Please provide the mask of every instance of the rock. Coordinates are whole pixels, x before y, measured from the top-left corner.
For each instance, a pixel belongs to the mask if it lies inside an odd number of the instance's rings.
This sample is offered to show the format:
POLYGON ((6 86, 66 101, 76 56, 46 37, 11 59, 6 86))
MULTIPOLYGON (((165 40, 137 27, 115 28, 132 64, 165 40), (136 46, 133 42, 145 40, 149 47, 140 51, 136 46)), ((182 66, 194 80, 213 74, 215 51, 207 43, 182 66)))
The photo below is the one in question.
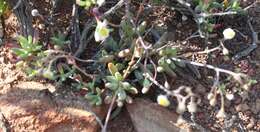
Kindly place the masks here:
POLYGON ((54 96, 47 90, 42 90, 51 87, 51 86, 44 84, 45 85, 35 82, 23 82, 12 87, 7 90, 3 91, 0 90, 0 110, 5 118, 8 122, 8 126, 10 129, 10 131, 35 131, 44 132, 42 131, 51 132, 94 132, 98 131, 99 127, 95 117, 92 113, 92 111, 96 113, 102 120, 106 113, 106 107, 91 108, 87 101, 78 97, 72 95, 66 95, 67 99, 62 96, 54 96))
POLYGON ((249 110, 249 106, 245 103, 241 104, 240 104, 236 106, 235 107, 236 111, 242 111, 243 112, 249 110))
POLYGON ((231 101, 227 100, 225 102, 225 107, 227 108, 231 106, 231 101))
MULTIPOLYGON (((200 93, 201 94, 205 94, 206 92, 206 88, 200 84, 198 84, 196 88, 196 92, 200 93)), ((206 97, 207 100, 207 96, 203 96, 206 97)))
POLYGON ((254 114, 259 114, 260 110, 260 99, 257 99, 252 107, 252 109, 251 109, 254 114))
POLYGON ((252 117, 251 116, 249 124, 245 127, 248 129, 249 129, 253 128, 256 122, 254 118, 252 117))
POLYGON ((234 104, 238 105, 239 104, 242 102, 242 97, 238 96, 236 96, 234 102, 234 104))
POLYGON ((135 99, 133 104, 129 104, 127 105, 127 109, 129 113, 135 127, 135 131, 136 130, 139 132, 171 132, 180 131, 180 129, 174 125, 177 122, 178 116, 175 112, 167 110, 166 108, 159 106, 159 105, 147 100, 141 99, 135 99))

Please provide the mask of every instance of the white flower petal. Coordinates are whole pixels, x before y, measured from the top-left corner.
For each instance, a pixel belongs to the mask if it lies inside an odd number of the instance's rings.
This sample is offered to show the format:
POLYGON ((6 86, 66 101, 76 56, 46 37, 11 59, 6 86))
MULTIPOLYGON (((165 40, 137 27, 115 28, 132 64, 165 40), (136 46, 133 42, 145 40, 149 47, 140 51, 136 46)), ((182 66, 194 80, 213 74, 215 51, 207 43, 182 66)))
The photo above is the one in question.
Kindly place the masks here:
POLYGON ((223 31, 224 39, 229 40, 229 39, 233 39, 234 38, 236 34, 234 30, 230 28, 228 28, 223 31))
POLYGON ((97 4, 100 6, 102 6, 104 4, 105 0, 97 0, 97 4))
POLYGON ((105 40, 109 35, 109 29, 107 27, 107 21, 105 20, 102 22, 98 20, 97 21, 97 25, 95 31, 94 37, 95 37, 96 42, 99 42, 105 40))

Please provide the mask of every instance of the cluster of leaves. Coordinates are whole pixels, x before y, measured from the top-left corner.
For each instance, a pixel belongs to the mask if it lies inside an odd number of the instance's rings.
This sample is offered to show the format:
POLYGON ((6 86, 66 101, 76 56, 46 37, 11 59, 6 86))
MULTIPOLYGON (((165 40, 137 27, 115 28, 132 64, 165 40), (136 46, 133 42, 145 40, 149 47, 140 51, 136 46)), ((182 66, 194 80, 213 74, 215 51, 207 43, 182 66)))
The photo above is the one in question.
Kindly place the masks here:
POLYGON ((207 1, 203 0, 195 0, 194 2, 196 6, 196 11, 198 11, 206 13, 213 13, 217 11, 237 11, 241 9, 240 5, 239 4, 239 0, 233 0, 229 2, 230 1, 225 0, 221 3, 215 0, 211 0, 207 1))
POLYGON ((32 77, 40 73, 42 71, 34 68, 38 67, 42 67, 43 66, 43 62, 39 60, 47 55, 41 50, 42 48, 42 46, 35 42, 33 42, 33 40, 32 36, 28 36, 28 38, 22 37, 24 36, 19 36, 18 39, 19 43, 21 47, 19 48, 14 48, 12 49, 15 54, 20 58, 17 59, 21 60, 17 63, 17 66, 24 69, 29 76, 30 77, 32 77))
POLYGON ((80 90, 86 88, 88 92, 85 97, 89 100, 91 104, 96 105, 100 105, 102 102, 101 93, 101 89, 97 87, 95 87, 95 80, 91 83, 84 83, 82 80, 80 75, 76 73, 76 71, 75 67, 62 62, 60 63, 55 63, 55 66, 53 66, 55 61, 57 61, 56 57, 60 55, 55 53, 62 52, 63 47, 64 49, 65 44, 70 43, 66 39, 62 34, 58 34, 58 35, 52 37, 51 39, 54 46, 53 45, 54 50, 44 50, 42 46, 38 42, 34 42, 32 36, 28 36, 28 38, 22 37, 24 36, 19 36, 18 39, 20 46, 19 48, 13 48, 13 53, 17 55, 18 59, 17 68, 20 68, 26 72, 29 78, 35 77, 35 76, 39 77, 43 77, 51 80, 55 80, 57 84, 61 84, 70 78, 70 79, 75 80, 76 80, 76 83, 72 83, 72 87, 76 90, 80 90))
POLYGON ((90 83, 89 83, 86 84, 86 87, 91 90, 85 95, 86 99, 88 99, 90 102, 90 104, 95 105, 100 105, 102 104, 102 100, 101 96, 102 92, 100 88, 99 87, 95 87, 95 83, 94 81, 90 83))
MULTIPOLYGON (((177 48, 173 48, 172 47, 168 48, 165 48, 163 49, 159 52, 160 58, 158 61, 158 65, 157 70, 159 72, 164 72, 170 76, 172 77, 176 77, 176 75, 174 71, 176 67, 175 63, 178 63, 176 62, 174 63, 171 59, 171 57, 176 57, 177 53, 177 48)), ((178 64, 180 65, 179 62, 178 64)))
POLYGON ((52 37, 51 36, 51 40, 54 45, 54 49, 58 50, 62 50, 63 46, 64 48, 66 44, 70 43, 70 41, 66 40, 66 38, 63 34, 59 33, 58 34, 52 37))
POLYGON ((0 0, 0 17, 2 15, 7 8, 7 4, 5 0, 0 0))
MULTIPOLYGON (((17 67, 22 69, 25 70, 29 77, 31 78, 35 76, 42 76, 48 79, 54 80, 57 79, 59 83, 60 82, 64 82, 66 79, 74 74, 75 70, 74 68, 71 68, 66 65, 57 64, 57 70, 53 70, 52 66, 54 62, 52 60, 54 56, 52 56, 49 52, 49 50, 43 50, 43 49, 42 45, 37 42, 34 42, 32 36, 28 36, 28 38, 22 37, 24 36, 19 36, 18 39, 20 46, 20 48, 14 48, 12 49, 13 51, 18 57, 19 62, 17 63, 17 67)), ((66 41, 64 39, 60 34, 57 38, 55 35, 52 39, 54 43, 58 44, 54 46, 61 48, 66 41)))
MULTIPOLYGON (((121 73, 119 72, 117 67, 112 63, 108 63, 108 68, 111 74, 111 76, 106 76, 107 83, 106 81, 105 87, 110 89, 117 98, 117 103, 119 107, 123 106, 123 101, 127 101, 127 102, 131 103, 132 101, 131 97, 127 95, 127 92, 134 94, 137 94, 138 92, 136 88, 132 86, 129 82, 124 81, 124 79, 121 73)), ((111 99, 112 99, 111 95, 110 98, 111 99)), ((106 97, 109 98, 109 96, 106 97)))
POLYGON ((76 0, 76 3, 81 6, 85 7, 85 9, 89 9, 92 5, 98 4, 100 6, 106 1, 104 0, 76 0))
MULTIPOLYGON (((199 14, 209 14, 219 12, 235 11, 240 12, 238 11, 242 11, 240 6, 239 4, 239 0, 235 0, 229 1, 225 0, 221 3, 215 0, 195 0, 194 2, 195 6, 195 10, 194 11, 199 14)), ((204 33, 205 36, 207 32, 212 32, 214 28, 215 24, 215 19, 214 19, 210 17, 200 17, 198 21, 201 26, 201 29, 204 33)))
MULTIPOLYGON (((50 53, 49 49, 44 51, 42 46, 36 42, 33 42, 33 38, 30 36, 27 38, 23 37, 19 37, 18 42, 19 40, 21 48, 14 48, 13 52, 20 58, 20 62, 16 65, 19 67, 24 68, 30 77, 37 76, 42 76, 52 80, 56 80, 59 84, 65 81, 69 78, 76 80, 76 83, 72 83, 72 85, 76 90, 86 89, 87 93, 85 96, 92 105, 100 105, 104 102, 107 103, 111 103, 114 99, 121 108, 125 102, 130 103, 133 101, 129 94, 137 94, 139 90, 135 87, 140 85, 142 88, 142 93, 147 93, 153 83, 145 75, 146 73, 151 75, 157 72, 167 75, 171 77, 176 77, 175 71, 177 66, 183 68, 187 65, 183 63, 174 61, 172 58, 177 56, 178 49, 170 46, 167 46, 154 53, 151 60, 155 60, 156 64, 143 64, 144 60, 148 58, 148 52, 155 49, 152 48, 154 47, 145 49, 142 38, 146 35, 146 22, 134 22, 131 18, 132 14, 130 13, 122 18, 118 29, 118 35, 115 40, 110 33, 111 31, 107 25, 107 20, 99 17, 95 16, 97 23, 94 36, 96 41, 102 43, 102 47, 96 55, 94 59, 96 59, 92 66, 96 75, 91 83, 85 83, 76 73, 75 67, 65 63, 56 63, 55 67, 53 66, 56 54, 50 53), (129 79, 128 76, 132 75, 136 79, 129 79), (99 88, 105 83, 105 88, 103 89, 99 88), (104 101, 101 96, 105 97, 104 101)), ((197 0, 195 10, 199 13, 212 13, 215 11, 240 10, 237 0, 235 0, 229 3, 219 3, 213 0, 206 3, 204 0, 197 0)), ((69 43, 63 35, 59 34, 51 38, 54 45, 54 49, 57 51, 62 51, 65 45, 69 43)), ((106 0, 77 0, 77 4, 88 9, 93 5, 101 6, 106 0)), ((211 22, 211 18, 202 17, 201 24, 208 32, 212 31, 213 24, 211 22)), ((166 96, 160 96, 159 101, 164 106, 169 106, 169 101, 166 96)), ((165 0, 155 0, 153 1, 159 3, 165 0)), ((233 39, 234 35, 231 33, 230 37, 225 37, 233 39)))

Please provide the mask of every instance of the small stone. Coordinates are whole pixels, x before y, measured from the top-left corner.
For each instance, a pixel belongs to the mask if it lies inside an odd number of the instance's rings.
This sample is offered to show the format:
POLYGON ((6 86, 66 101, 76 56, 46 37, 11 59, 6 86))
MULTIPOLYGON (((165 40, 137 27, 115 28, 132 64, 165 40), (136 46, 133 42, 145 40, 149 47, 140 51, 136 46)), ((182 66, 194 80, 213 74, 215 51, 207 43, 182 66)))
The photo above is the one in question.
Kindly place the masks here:
POLYGON ((231 104, 231 102, 227 100, 226 102, 225 100, 225 107, 229 107, 231 104))
POLYGON ((243 101, 249 98, 248 92, 244 91, 240 93, 240 97, 241 96, 243 101))
POLYGON ((39 24, 38 27, 40 29, 44 29, 45 27, 45 25, 43 24, 39 24))
POLYGON ((250 129, 254 127, 255 123, 256 122, 254 118, 252 117, 250 120, 249 124, 245 127, 248 129, 250 129))
POLYGON ((31 14, 34 18, 35 17, 40 15, 37 9, 33 9, 31 12, 31 14))
POLYGON ((177 28, 181 28, 182 26, 181 22, 180 24, 179 22, 177 25, 177 28))
POLYGON ((234 103, 237 105, 241 103, 242 99, 239 95, 238 97, 235 97, 235 99, 234 103))
POLYGON ((196 89, 197 92, 202 94, 206 93, 206 88, 204 87, 200 84, 199 84, 196 89))
POLYGON ((189 18, 185 15, 182 15, 182 21, 187 21, 188 19, 189 18))
POLYGON ((133 101, 133 104, 127 104, 126 107, 129 113, 134 125, 136 130, 139 132, 151 132, 166 131, 164 132, 171 131, 180 131, 180 129, 174 125, 177 123, 178 115, 177 113, 170 111, 148 100, 138 98, 133 101))
POLYGON ((260 99, 257 99, 256 102, 256 110, 259 111, 260 111, 260 99))
POLYGON ((4 63, 4 59, 5 61, 4 57, 1 57, 0 59, 0 63, 4 63))
POLYGON ((235 109, 236 108, 232 107, 231 106, 230 111, 233 115, 234 114, 236 113, 235 109))
POLYGON ((0 77, 1 79, 4 78, 4 74, 1 70, 0 72, 0 77))
POLYGON ((245 104, 240 104, 236 106, 235 107, 236 111, 246 111, 250 108, 249 107, 248 105, 244 103, 245 104))

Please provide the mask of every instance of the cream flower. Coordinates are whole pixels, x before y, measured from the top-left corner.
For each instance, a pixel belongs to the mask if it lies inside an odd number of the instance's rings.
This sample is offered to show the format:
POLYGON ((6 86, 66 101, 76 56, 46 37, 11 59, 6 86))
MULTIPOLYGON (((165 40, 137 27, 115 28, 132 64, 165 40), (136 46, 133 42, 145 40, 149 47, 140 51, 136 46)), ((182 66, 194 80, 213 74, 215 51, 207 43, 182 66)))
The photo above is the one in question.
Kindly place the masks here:
POLYGON ((100 6, 102 6, 104 4, 105 0, 97 0, 97 4, 100 6))
POLYGON ((233 39, 234 38, 236 34, 234 30, 230 28, 228 28, 223 31, 224 39, 226 40, 233 39))
POLYGON ((98 42, 105 40, 109 35, 109 31, 110 32, 108 28, 107 27, 107 22, 105 19, 102 23, 100 20, 97 20, 97 24, 94 37, 95 37, 95 41, 98 42))
POLYGON ((234 98, 234 94, 229 93, 225 95, 228 100, 233 100, 234 98))
POLYGON ((170 105, 170 101, 168 99, 166 95, 159 95, 157 98, 157 103, 162 106, 167 107, 170 105))

